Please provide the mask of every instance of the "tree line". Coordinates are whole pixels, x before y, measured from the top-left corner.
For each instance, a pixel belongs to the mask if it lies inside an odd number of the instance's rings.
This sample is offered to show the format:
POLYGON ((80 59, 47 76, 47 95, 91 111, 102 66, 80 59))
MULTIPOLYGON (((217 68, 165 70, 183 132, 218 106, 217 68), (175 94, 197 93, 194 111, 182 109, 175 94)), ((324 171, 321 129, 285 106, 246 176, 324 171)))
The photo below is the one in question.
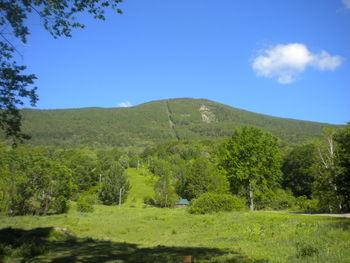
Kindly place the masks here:
POLYGON ((247 127, 235 130, 231 137, 221 140, 191 141, 174 141, 166 142, 142 150, 104 149, 85 148, 79 149, 61 149, 49 147, 38 147, 22 146, 15 148, 1 144, 0 149, 0 211, 12 215, 22 215, 26 214, 45 215, 53 213, 62 213, 68 210, 69 200, 76 201, 81 211, 90 211, 94 203, 101 203, 107 205, 119 205, 125 202, 129 191, 132 187, 125 172, 127 168, 146 169, 154 176, 154 196, 145 197, 145 203, 162 207, 173 207, 177 198, 186 198, 193 204, 198 203, 200 198, 208 203, 221 199, 226 204, 222 207, 241 207, 241 203, 251 210, 260 209, 298 209, 303 211, 350 212, 350 124, 345 127, 337 130, 325 130, 324 139, 301 144, 290 145, 279 140, 274 136, 257 128, 247 127))

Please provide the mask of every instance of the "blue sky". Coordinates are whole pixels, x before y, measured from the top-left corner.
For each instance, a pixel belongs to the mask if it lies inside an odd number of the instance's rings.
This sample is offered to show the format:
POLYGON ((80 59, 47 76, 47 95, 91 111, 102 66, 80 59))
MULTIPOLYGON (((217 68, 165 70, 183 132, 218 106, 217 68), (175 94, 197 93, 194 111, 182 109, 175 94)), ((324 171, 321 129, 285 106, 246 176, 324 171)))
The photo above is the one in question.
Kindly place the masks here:
POLYGON ((87 26, 82 30, 74 30, 72 38, 53 39, 42 27, 39 19, 33 15, 28 21, 31 31, 28 45, 20 48, 24 58, 20 62, 28 66, 28 71, 38 75, 37 85, 40 98, 36 108, 46 109, 92 107, 116 107, 120 105, 135 105, 154 100, 182 97, 205 98, 246 110, 282 117, 340 124, 350 121, 350 0, 222 0, 218 1, 196 0, 181 0, 175 1, 153 0, 143 1, 125 0, 120 6, 124 13, 120 16, 108 11, 106 22, 96 21, 84 13, 77 18, 87 26))

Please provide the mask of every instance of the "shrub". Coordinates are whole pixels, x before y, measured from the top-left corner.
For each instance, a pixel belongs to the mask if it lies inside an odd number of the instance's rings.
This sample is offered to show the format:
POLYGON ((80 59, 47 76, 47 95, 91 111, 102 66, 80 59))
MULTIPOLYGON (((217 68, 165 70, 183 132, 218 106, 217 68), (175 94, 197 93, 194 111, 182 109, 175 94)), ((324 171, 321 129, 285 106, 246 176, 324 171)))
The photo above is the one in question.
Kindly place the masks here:
POLYGON ((264 192, 256 192, 255 195, 255 208, 261 210, 261 209, 268 210, 280 210, 293 209, 297 208, 296 199, 293 195, 291 191, 289 189, 285 190, 281 189, 271 189, 267 190, 264 190, 264 192))
POLYGON ((155 205, 155 201, 152 197, 148 196, 145 196, 143 200, 144 204, 154 206, 155 205))
POLYGON ((273 197, 269 204, 269 207, 275 210, 279 210, 290 209, 294 208, 296 204, 296 199, 293 195, 291 191, 289 190, 276 189, 273 197))
POLYGON ((77 203, 77 210, 84 213, 93 212, 94 210, 93 204, 95 203, 95 197, 92 195, 81 195, 77 203))
POLYGON ((318 203, 318 201, 317 200, 309 199, 305 196, 301 196, 297 198, 296 199, 296 204, 298 208, 304 212, 309 212, 307 213, 315 212, 319 212, 318 203))
POLYGON ((205 193, 198 198, 192 200, 191 205, 188 210, 190 213, 197 214, 203 214, 217 212, 222 211, 226 211, 239 210, 245 208, 245 200, 233 195, 226 194, 205 193))
POLYGON ((62 196, 59 196, 55 202, 53 202, 53 209, 58 213, 64 213, 68 212, 69 208, 69 200, 68 200, 62 196))
POLYGON ((297 253, 297 258, 302 258, 311 257, 319 254, 319 252, 318 248, 313 245, 302 242, 298 242, 296 243, 297 253))

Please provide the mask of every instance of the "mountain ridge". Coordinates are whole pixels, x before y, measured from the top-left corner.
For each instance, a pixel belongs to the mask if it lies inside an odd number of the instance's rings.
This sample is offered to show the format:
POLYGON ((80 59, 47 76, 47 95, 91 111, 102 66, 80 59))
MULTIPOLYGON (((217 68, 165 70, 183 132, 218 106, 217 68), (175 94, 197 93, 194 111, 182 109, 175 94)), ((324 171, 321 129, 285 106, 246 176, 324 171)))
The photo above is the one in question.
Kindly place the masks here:
POLYGON ((345 126, 345 124, 341 124, 333 123, 318 121, 302 119, 299 119, 291 117, 276 116, 265 113, 257 112, 250 110, 239 108, 226 104, 207 99, 203 98, 202 98, 180 97, 182 98, 170 98, 166 99, 152 100, 147 102, 143 102, 139 104, 125 107, 118 107, 120 106, 114 107, 92 106, 72 108, 54 108, 50 109, 46 108, 45 109, 35 108, 22 108, 21 110, 29 111, 31 110, 38 111, 36 110, 43 111, 51 111, 70 110, 91 109, 117 109, 132 108, 155 102, 163 102, 169 100, 177 100, 181 99, 187 100, 185 99, 192 100, 203 100, 211 102, 214 102, 223 106, 231 107, 232 108, 250 113, 267 116, 268 117, 283 119, 288 120, 302 121, 321 124, 326 125, 334 126, 338 126, 340 127, 345 126))
POLYGON ((219 139, 231 135, 234 129, 244 126, 255 126, 272 133, 281 139, 292 143, 303 142, 311 139, 320 138, 324 127, 342 127, 339 125, 278 117, 247 111, 205 99, 179 98, 173 98, 162 100, 156 100, 129 107, 108 108, 96 107, 65 109, 23 109, 23 131, 32 136, 30 143, 36 145, 50 145, 64 147, 81 147, 85 146, 102 147, 127 146, 144 146, 168 140, 194 140, 219 139))

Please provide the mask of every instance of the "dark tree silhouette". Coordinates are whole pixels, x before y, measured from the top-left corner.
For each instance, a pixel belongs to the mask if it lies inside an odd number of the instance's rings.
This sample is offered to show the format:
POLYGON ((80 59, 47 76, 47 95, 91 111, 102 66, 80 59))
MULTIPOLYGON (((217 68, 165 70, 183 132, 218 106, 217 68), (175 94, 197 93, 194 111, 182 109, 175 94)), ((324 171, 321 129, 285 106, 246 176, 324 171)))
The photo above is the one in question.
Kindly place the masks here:
POLYGON ((14 144, 30 137, 21 132, 21 116, 18 107, 23 105, 27 99, 32 106, 35 106, 38 99, 36 89, 33 85, 36 78, 34 74, 25 74, 26 66, 16 64, 15 52, 20 54, 12 41, 20 41, 27 44, 27 38, 31 31, 25 23, 29 13, 35 13, 39 16, 43 23, 44 28, 55 38, 62 36, 71 37, 72 30, 75 28, 84 28, 84 25, 76 21, 75 13, 87 12, 97 19, 105 20, 105 10, 110 7, 118 13, 122 13, 118 6, 123 0, 82 0, 78 1, 74 0, 0 0, 0 129, 4 131, 6 137, 13 138, 14 144))

